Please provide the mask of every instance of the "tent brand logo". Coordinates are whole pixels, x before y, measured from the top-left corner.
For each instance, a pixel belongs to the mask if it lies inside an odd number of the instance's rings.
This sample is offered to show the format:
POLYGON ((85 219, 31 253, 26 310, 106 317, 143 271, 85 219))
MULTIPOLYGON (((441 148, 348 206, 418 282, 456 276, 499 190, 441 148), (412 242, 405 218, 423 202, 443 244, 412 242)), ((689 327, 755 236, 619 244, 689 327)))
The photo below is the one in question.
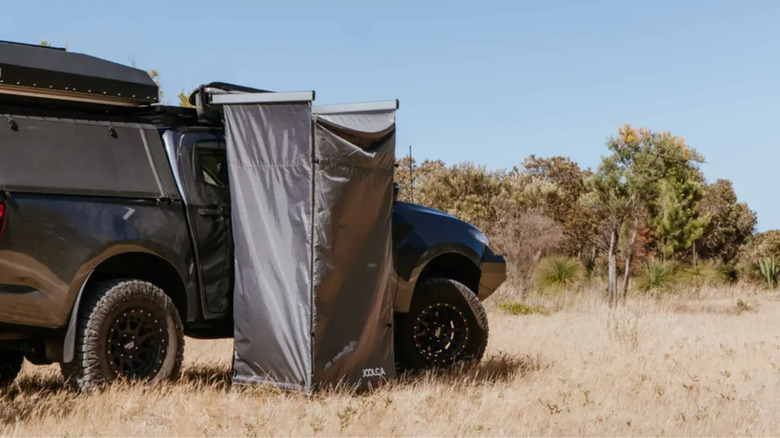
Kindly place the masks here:
POLYGON ((382 377, 386 376, 386 373, 383 367, 378 367, 380 368, 367 368, 363 369, 363 378, 378 377, 382 377))

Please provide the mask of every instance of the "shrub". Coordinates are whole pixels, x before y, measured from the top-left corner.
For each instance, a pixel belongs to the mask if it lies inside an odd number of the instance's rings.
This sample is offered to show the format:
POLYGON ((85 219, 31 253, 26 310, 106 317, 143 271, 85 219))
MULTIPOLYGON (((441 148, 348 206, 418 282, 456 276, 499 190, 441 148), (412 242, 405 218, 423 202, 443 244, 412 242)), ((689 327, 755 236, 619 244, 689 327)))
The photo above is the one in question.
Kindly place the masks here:
POLYGON ((716 267, 716 269, 721 278, 724 283, 733 285, 739 281, 740 277, 740 272, 737 266, 730 264, 721 264, 716 267))
POLYGON ((541 261, 536 271, 534 278, 535 285, 540 293, 551 292, 562 292, 573 289, 579 286, 582 282, 585 270, 581 262, 573 258, 556 256, 547 258, 541 261))
POLYGON ((490 235, 491 243, 496 251, 504 255, 508 261, 510 274, 525 286, 533 271, 540 259, 558 248, 563 238, 562 228, 553 219, 536 212, 526 212, 520 211, 511 214, 507 213, 503 219, 498 224, 490 235))
POLYGON ((546 307, 539 305, 532 306, 524 303, 510 301, 506 301, 499 304, 499 308, 510 313, 514 315, 524 315, 539 314, 547 316, 551 313, 546 307))
POLYGON ((741 250, 738 259, 738 266, 741 277, 747 280, 756 282, 765 283, 766 280, 761 270, 760 262, 765 259, 774 257, 780 254, 780 230, 776 230, 757 234, 751 237, 749 241, 741 250))
POLYGON ((701 287, 707 285, 717 285, 729 282, 726 276, 721 271, 720 266, 709 263, 701 263, 695 266, 677 266, 674 275, 678 283, 684 286, 695 287, 701 287))
POLYGON ((643 291, 647 292, 651 291, 666 292, 672 291, 676 279, 675 278, 674 266, 670 263, 662 262, 664 261, 652 260, 646 267, 638 282, 638 288, 643 291))

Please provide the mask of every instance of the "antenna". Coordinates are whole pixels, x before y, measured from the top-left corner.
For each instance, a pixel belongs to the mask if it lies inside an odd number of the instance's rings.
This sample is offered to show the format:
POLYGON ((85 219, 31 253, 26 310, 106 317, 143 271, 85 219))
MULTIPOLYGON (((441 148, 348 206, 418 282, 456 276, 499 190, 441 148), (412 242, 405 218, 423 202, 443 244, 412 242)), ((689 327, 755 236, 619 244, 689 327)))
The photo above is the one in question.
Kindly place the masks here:
POLYGON ((409 179, 410 185, 410 202, 414 204, 414 194, 413 189, 414 185, 413 168, 414 168, 412 154, 412 145, 409 145, 409 161, 410 181, 409 179))

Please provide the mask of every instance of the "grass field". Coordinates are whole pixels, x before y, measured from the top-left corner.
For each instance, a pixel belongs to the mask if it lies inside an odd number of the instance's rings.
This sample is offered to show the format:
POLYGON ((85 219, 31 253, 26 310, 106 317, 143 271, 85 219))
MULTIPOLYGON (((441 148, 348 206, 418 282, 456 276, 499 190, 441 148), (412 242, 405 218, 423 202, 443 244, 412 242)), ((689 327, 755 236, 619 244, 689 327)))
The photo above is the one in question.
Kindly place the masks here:
POLYGON ((550 310, 549 314, 514 315, 498 305, 514 297, 508 290, 488 301, 491 337, 486 359, 475 368, 447 373, 402 378, 375 392, 362 395, 334 392, 309 397, 267 389, 230 388, 231 341, 187 341, 185 367, 181 381, 161 387, 115 384, 102 391, 81 394, 63 388, 57 367, 35 367, 28 364, 14 386, 0 394, 0 434, 64 436, 137 435, 319 435, 597 435, 780 435, 780 301, 776 295, 734 289, 708 291, 698 298, 632 299, 625 306, 611 312, 597 293, 587 292, 570 298, 534 299, 550 310))

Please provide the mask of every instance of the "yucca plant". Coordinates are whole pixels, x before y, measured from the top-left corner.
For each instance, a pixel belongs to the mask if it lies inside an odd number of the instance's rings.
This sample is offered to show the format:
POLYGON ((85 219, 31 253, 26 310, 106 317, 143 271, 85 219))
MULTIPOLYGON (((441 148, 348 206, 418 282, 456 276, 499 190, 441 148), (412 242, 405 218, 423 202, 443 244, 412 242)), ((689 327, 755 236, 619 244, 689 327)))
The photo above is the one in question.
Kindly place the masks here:
POLYGON ((579 285, 582 281, 584 268, 581 263, 576 259, 565 257, 551 257, 542 260, 537 268, 535 278, 535 283, 540 293, 548 291, 554 291, 559 292, 571 289, 579 285))
POLYGON ((773 290, 777 288, 778 284, 778 280, 780 277, 780 268, 777 264, 774 256, 772 257, 766 257, 760 260, 759 261, 759 267, 765 286, 769 289, 773 290))
POLYGON ((732 264, 721 264, 723 265, 718 265, 716 269, 720 277, 722 282, 732 285, 736 284, 740 278, 740 271, 738 267, 732 264))
POLYGON ((670 264, 664 262, 662 261, 654 260, 648 264, 638 284, 639 289, 643 291, 649 291, 653 290, 662 291, 666 291, 671 290, 675 280, 674 271, 674 267, 670 264))

